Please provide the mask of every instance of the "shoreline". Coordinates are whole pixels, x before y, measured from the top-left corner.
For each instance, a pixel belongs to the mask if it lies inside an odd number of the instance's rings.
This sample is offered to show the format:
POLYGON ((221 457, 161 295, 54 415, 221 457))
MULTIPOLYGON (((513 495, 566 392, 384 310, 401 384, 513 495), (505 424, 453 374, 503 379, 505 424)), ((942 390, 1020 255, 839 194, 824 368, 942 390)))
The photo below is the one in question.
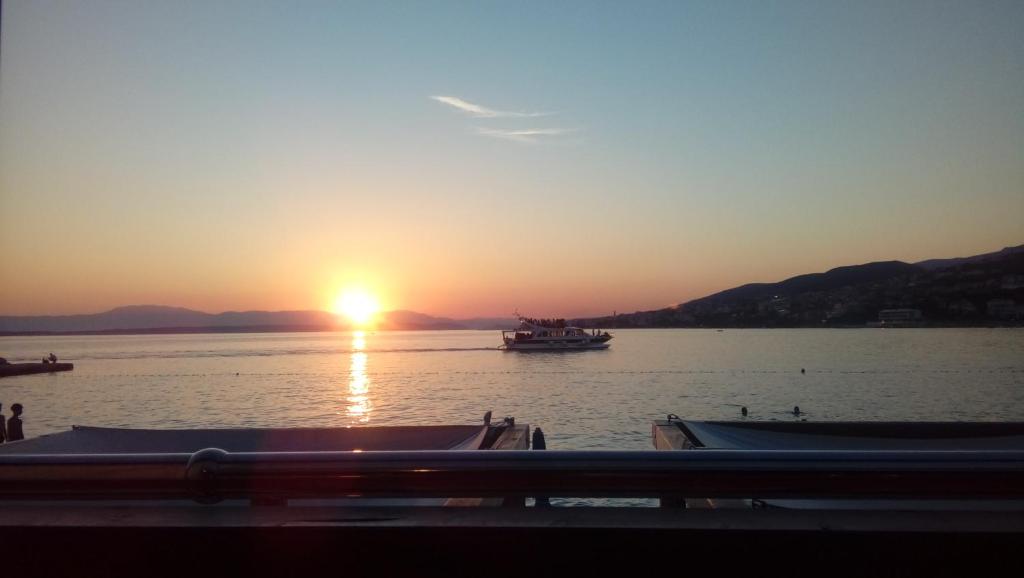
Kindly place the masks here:
MULTIPOLYGON (((92 336, 165 335, 237 334, 258 333, 324 333, 354 331, 359 329, 315 326, 254 326, 252 327, 219 327, 209 328, 187 327, 66 331, 0 331, 0 337, 92 336)), ((973 324, 969 325, 949 324, 929 324, 931 325, 881 327, 864 325, 796 326, 777 326, 773 327, 757 326, 636 326, 621 327, 609 326, 600 328, 612 330, 655 329, 688 329, 718 331, 733 330, 811 329, 816 330, 847 329, 876 329, 893 330, 916 329, 1017 329, 1024 328, 1024 324, 973 324)), ((413 327, 397 328, 385 328, 365 329, 364 331, 410 332, 419 331, 499 331, 500 329, 488 329, 437 327, 413 327)))

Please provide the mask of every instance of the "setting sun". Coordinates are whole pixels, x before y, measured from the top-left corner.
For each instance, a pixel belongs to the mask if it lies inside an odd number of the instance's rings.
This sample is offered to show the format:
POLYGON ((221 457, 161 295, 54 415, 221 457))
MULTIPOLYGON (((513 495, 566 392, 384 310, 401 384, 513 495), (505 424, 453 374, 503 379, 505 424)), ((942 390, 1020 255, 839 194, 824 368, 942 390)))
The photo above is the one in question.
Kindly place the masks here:
POLYGON ((371 322, 380 309, 379 302, 376 297, 363 290, 347 290, 338 296, 333 305, 332 309, 334 313, 342 315, 355 325, 364 325, 371 322))

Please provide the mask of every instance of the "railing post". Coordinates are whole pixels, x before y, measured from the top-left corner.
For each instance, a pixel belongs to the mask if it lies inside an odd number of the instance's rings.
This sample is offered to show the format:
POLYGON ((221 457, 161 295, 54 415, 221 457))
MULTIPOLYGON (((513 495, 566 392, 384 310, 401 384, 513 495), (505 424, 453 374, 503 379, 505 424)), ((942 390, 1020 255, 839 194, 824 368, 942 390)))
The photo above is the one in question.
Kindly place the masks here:
MULTIPOLYGON (((512 508, 525 508, 525 496, 508 496, 503 499, 502 504, 503 507, 512 508)), ((507 416, 503 419, 508 429, 505 433, 509 433, 516 429, 515 422, 515 418, 512 416, 507 416)), ((528 439, 520 438, 522 444, 528 443, 528 439)), ((515 435, 519 435, 517 431, 515 435)), ((527 428, 527 435, 528 433, 528 425, 527 428)), ((496 447, 495 449, 500 449, 496 447)))
MULTIPOLYGON (((546 441, 542 429, 538 427, 533 431, 532 442, 532 450, 546 450, 546 441)), ((535 499, 535 507, 550 507, 550 502, 548 497, 542 496, 537 496, 535 499)))
POLYGON ((193 453, 186 464, 184 476, 188 489, 197 503, 212 504, 220 502, 222 498, 215 489, 216 478, 220 463, 228 457, 228 452, 219 448, 206 448, 193 453))

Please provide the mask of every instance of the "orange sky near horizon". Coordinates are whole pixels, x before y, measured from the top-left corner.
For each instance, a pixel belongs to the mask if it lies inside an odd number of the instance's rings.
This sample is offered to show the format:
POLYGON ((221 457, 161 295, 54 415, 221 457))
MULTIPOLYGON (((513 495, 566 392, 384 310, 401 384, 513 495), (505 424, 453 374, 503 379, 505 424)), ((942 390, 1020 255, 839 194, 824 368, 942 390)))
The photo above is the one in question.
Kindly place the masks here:
MULTIPOLYGON (((663 307, 748 282, 777 281, 793 275, 821 271, 834 266, 887 259, 880 255, 867 255, 849 262, 827 262, 827 254, 814 259, 767 259, 745 268, 718 261, 702 265, 698 262, 665 271, 663 275, 645 275, 641 268, 623 271, 565 267, 522 266, 490 275, 474 274, 474 263, 458 259, 425 263, 417 267, 401 261, 396 269, 363 267, 347 268, 344 264, 321 266, 297 263, 266 263, 258 270, 217 271, 217 267, 195 267, 190 275, 180 275, 178 271, 145 269, 145 274, 123 273, 112 267, 86 276, 85 270, 102 262, 83 263, 76 269, 46 267, 46 262, 18 262, 18 270, 32 273, 0 285, 1 315, 38 315, 96 313, 122 305, 151 304, 179 306, 214 313, 231 310, 329 310, 343 291, 354 288, 366 290, 377 297, 383 310, 405 309, 445 317, 508 317, 515 311, 535 316, 595 316, 663 307), (119 277, 115 286, 103 280, 119 277), (66 290, 69 282, 76 283, 73 291, 66 290)), ((938 254, 945 257, 973 254, 1001 248, 992 246, 938 254)), ((937 256, 931 252, 901 256, 908 262, 937 256)))

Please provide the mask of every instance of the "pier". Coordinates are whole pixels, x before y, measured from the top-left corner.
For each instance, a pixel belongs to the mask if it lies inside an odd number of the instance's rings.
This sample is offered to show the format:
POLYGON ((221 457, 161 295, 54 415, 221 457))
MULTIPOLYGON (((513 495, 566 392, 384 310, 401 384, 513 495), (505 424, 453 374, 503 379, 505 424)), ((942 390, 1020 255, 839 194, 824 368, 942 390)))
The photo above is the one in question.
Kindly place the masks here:
POLYGON ((5 377, 43 373, 52 373, 73 370, 75 364, 69 363, 17 363, 13 364, 9 363, 4 364, 0 364, 0 378, 5 377))

